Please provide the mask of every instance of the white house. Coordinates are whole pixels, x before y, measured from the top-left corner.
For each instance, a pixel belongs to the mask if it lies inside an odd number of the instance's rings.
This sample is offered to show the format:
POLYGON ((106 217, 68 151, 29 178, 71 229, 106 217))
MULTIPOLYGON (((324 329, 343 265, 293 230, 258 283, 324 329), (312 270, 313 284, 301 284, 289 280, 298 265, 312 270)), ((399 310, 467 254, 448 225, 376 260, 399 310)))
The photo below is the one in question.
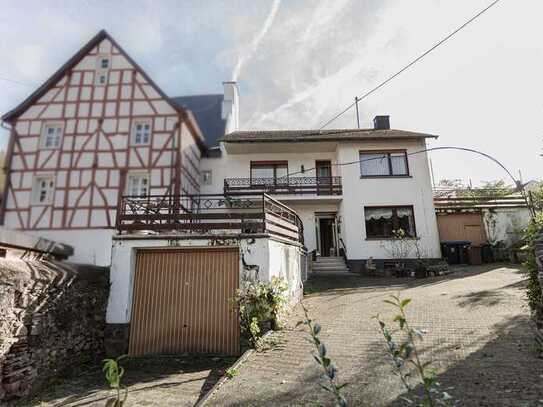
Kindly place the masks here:
POLYGON ((369 256, 377 261, 390 258, 386 243, 392 236, 394 230, 401 228, 410 236, 419 238, 426 257, 440 258, 439 241, 433 203, 433 197, 426 148, 426 139, 436 137, 431 135, 390 129, 388 116, 379 116, 374 119, 375 129, 259 131, 238 131, 226 135, 221 139, 220 154, 202 158, 201 171, 204 176, 201 193, 215 193, 224 191, 225 194, 258 192, 266 192, 296 211, 303 221, 305 244, 308 250, 324 257, 344 254, 351 271, 359 271, 369 256))

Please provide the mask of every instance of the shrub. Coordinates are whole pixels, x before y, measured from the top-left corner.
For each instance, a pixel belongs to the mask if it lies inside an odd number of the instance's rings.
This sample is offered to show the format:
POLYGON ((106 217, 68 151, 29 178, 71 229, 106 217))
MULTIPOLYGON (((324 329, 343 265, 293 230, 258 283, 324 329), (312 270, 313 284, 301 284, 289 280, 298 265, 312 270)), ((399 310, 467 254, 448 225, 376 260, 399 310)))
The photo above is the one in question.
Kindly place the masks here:
MULTIPOLYGON (((411 327, 408 321, 405 310, 411 299, 402 299, 398 296, 392 295, 389 300, 384 300, 385 303, 391 305, 398 312, 392 320, 397 323, 403 339, 398 343, 394 340, 394 334, 378 316, 375 316, 387 345, 387 350, 392 359, 393 367, 408 392, 411 391, 414 383, 423 385, 423 394, 419 404, 424 407, 445 406, 454 406, 454 401, 451 395, 446 392, 441 390, 436 378, 436 372, 432 366, 432 361, 428 361, 424 362, 417 347, 417 340, 422 340, 424 333, 420 330, 411 327), (415 368, 416 376, 416 380, 412 376, 409 367, 415 368)), ((410 404, 414 403, 411 399, 404 398, 410 404)))
POLYGON ((251 345, 256 347, 268 323, 273 330, 279 328, 281 315, 287 302, 286 293, 288 289, 285 279, 273 277, 271 282, 264 282, 248 280, 243 280, 240 289, 238 289, 234 298, 233 302, 239 311, 242 334, 248 338, 251 345))
POLYGON ((327 380, 328 384, 319 384, 323 389, 332 394, 335 400, 334 407, 347 407, 347 402, 343 396, 341 391, 348 383, 337 384, 337 369, 328 355, 326 347, 320 338, 321 326, 310 318, 307 310, 303 304, 301 304, 305 317, 304 321, 299 321, 298 325, 305 324, 308 328, 311 342, 315 349, 313 356, 315 360, 323 370, 323 377, 327 380))
POLYGON ((526 261, 523 264, 526 270, 528 278, 528 282, 526 292, 527 296, 527 300, 531 310, 539 317, 543 317, 542 302, 542 292, 538 277, 538 268, 535 259, 535 243, 539 234, 543 233, 543 213, 541 212, 535 215, 528 226, 523 232, 523 239, 525 243, 524 250, 525 248, 528 256, 526 261))

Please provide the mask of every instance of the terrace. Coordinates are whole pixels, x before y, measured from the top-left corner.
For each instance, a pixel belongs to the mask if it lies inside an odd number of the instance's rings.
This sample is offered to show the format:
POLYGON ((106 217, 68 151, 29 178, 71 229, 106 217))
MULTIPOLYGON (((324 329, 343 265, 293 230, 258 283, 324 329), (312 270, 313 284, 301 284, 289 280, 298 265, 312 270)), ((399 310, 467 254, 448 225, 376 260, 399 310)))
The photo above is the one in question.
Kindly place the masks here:
POLYGON ((243 195, 184 195, 180 196, 164 195, 136 196, 123 196, 117 212, 116 228, 119 234, 128 233, 144 233, 148 234, 171 233, 181 233, 189 235, 228 235, 251 234, 267 234, 303 244, 303 227, 302 222, 296 213, 292 209, 264 193, 255 193, 243 195))

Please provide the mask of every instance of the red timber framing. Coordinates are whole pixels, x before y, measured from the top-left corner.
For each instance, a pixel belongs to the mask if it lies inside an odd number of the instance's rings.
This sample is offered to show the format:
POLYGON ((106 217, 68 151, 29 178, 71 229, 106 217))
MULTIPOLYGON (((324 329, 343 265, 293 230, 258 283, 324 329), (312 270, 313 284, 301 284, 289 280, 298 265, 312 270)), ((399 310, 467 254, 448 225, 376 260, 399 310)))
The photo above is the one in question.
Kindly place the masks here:
POLYGON ((182 190, 199 194, 199 161, 205 146, 199 130, 186 111, 174 104, 148 76, 105 31, 101 31, 48 80, 19 106, 3 116, 2 120, 11 126, 11 134, 6 165, 7 179, 0 219, 9 228, 27 230, 101 229, 114 227, 117 207, 126 185, 126 179, 131 173, 146 174, 149 179, 149 194, 181 194, 182 190), (53 177, 54 183, 52 198, 47 204, 37 204, 32 196, 36 177, 53 177), (42 139, 44 126, 53 124, 62 126, 62 135, 59 148, 45 148, 42 139), (134 145, 133 129, 136 122, 149 123, 151 131, 150 143, 134 145), (107 70, 98 66, 98 59, 106 56, 109 61, 107 70), (106 74, 106 84, 98 84, 97 76, 106 74))

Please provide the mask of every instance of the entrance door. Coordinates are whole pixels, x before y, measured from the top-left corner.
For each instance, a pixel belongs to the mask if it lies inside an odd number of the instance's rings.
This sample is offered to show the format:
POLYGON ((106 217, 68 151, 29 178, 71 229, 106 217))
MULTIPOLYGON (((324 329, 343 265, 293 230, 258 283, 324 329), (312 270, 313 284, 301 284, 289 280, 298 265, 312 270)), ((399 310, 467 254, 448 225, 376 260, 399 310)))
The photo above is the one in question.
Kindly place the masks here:
POLYGON ((331 171, 331 160, 317 160, 316 163, 317 190, 317 194, 330 195, 332 186, 331 171))
POLYGON ((332 255, 331 250, 333 247, 335 251, 334 240, 334 233, 335 219, 329 218, 320 218, 319 223, 321 251, 320 253, 322 257, 329 257, 332 255))
POLYGON ((238 315, 229 302, 238 288, 239 274, 239 250, 235 248, 169 248, 165 249, 142 249, 137 251, 131 319, 129 346, 129 356, 136 356, 157 353, 215 353, 235 355, 240 351, 238 315))

